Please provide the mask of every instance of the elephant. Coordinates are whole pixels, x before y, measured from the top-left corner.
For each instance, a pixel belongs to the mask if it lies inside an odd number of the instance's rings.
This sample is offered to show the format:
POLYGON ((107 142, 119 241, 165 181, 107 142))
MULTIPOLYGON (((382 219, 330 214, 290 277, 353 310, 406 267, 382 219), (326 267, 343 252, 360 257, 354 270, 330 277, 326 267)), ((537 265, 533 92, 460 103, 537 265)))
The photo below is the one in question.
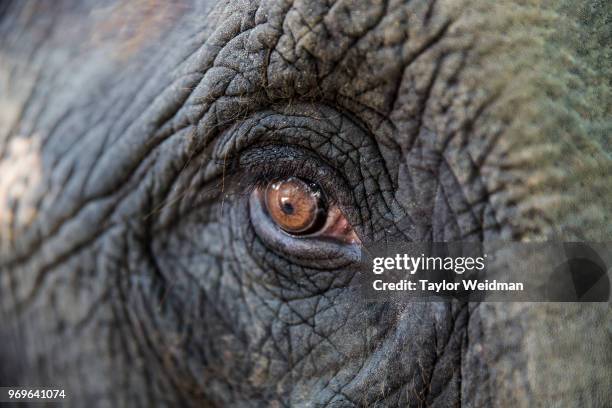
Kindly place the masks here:
POLYGON ((0 386, 64 388, 68 406, 369 407, 607 406, 612 398, 612 322, 609 303, 462 302, 363 302, 349 288, 352 266, 369 243, 396 240, 411 242, 481 242, 608 241, 612 234, 612 192, 610 3, 605 1, 473 0, 236 0, 218 1, 100 0, 4 1, 0 12, 0 386))

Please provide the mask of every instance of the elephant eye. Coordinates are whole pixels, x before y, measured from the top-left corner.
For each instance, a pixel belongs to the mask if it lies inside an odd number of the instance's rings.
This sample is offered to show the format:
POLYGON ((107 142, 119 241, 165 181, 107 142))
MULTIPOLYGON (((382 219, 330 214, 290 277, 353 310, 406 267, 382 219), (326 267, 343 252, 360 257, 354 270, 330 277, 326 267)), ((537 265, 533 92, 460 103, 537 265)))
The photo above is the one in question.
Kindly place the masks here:
POLYGON ((321 187, 315 183, 295 177, 290 177, 282 179, 276 179, 256 187, 252 194, 260 201, 263 208, 272 222, 285 233, 295 237, 324 237, 331 238, 348 243, 355 243, 358 239, 350 224, 337 206, 331 205, 321 187))
POLYGON ((316 233, 324 225, 327 215, 327 203, 322 191, 315 183, 308 183, 298 178, 291 177, 286 179, 267 184, 264 196, 265 202, 265 208, 272 219, 281 229, 290 234, 297 235, 316 233))

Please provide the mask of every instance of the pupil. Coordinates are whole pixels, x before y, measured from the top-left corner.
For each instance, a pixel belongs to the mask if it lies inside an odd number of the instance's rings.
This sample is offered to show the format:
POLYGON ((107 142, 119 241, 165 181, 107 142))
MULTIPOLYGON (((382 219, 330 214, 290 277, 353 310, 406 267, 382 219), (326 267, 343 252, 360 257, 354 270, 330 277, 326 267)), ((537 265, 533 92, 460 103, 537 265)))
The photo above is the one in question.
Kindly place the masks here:
POLYGON ((292 215, 294 212, 294 208, 292 204, 288 202, 286 202, 282 204, 282 208, 283 212, 289 215, 292 215))

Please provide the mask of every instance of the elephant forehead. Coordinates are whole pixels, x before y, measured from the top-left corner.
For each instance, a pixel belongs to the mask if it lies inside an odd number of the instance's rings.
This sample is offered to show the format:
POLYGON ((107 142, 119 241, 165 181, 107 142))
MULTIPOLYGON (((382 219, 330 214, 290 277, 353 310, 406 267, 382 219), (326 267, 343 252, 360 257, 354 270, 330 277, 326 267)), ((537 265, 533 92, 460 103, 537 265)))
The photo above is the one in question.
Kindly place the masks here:
POLYGON ((477 90, 497 92, 501 81, 509 81, 523 68, 530 66, 540 56, 542 33, 536 27, 550 21, 545 14, 526 6, 515 11, 512 4, 480 5, 476 2, 381 2, 365 3, 340 1, 330 4, 309 1, 285 2, 276 1, 258 3, 237 2, 218 6, 211 15, 210 36, 185 66, 188 73, 195 67, 205 70, 204 83, 212 82, 206 96, 213 98, 217 95, 264 95, 271 98, 322 97, 347 106, 357 113, 371 114, 370 124, 375 127, 385 118, 395 122, 414 118, 418 112, 407 110, 406 104, 423 105, 417 96, 424 96, 435 80, 446 81, 449 88, 461 87, 460 92, 468 98, 477 90), (512 25, 525 18, 531 18, 520 30, 511 30, 512 25), (505 64, 504 56, 519 60, 522 64, 505 64))
MULTIPOLYGON (((258 94, 262 92, 270 98, 320 97, 347 105, 353 110, 375 114, 372 119, 378 121, 388 116, 397 106, 398 89, 403 82, 409 82, 413 79, 405 76, 405 69, 425 53, 459 51, 471 41, 464 33, 448 36, 449 28, 457 18, 456 3, 428 2, 403 3, 383 2, 363 3, 342 1, 331 4, 306 1, 302 2, 265 2, 246 5, 240 2, 221 6, 213 13, 214 29, 201 53, 196 55, 188 65, 214 68, 207 76, 216 83, 220 81, 225 82, 224 94, 258 94), (460 40, 442 47, 435 46, 448 37, 460 40)), ((429 70, 436 68, 430 59, 426 62, 429 70)))

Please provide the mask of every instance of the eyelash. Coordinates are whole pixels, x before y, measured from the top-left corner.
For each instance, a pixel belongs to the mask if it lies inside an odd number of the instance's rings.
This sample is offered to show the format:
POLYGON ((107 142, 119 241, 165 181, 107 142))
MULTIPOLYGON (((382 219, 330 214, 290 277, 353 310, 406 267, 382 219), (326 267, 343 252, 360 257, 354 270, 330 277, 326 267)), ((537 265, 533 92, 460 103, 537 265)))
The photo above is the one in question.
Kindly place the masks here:
POLYGON ((334 169, 329 168, 329 165, 314 157, 312 153, 284 146, 267 145, 245 151, 236 159, 231 171, 239 180, 243 192, 249 194, 256 188, 263 188, 273 181, 290 177, 298 177, 319 184, 326 196, 328 205, 339 205, 339 197, 343 197, 343 190, 337 182, 332 184, 341 188, 330 188, 330 181, 338 179, 334 169), (273 150, 277 153, 284 151, 286 153, 280 166, 277 161, 266 160, 264 149, 273 150))

